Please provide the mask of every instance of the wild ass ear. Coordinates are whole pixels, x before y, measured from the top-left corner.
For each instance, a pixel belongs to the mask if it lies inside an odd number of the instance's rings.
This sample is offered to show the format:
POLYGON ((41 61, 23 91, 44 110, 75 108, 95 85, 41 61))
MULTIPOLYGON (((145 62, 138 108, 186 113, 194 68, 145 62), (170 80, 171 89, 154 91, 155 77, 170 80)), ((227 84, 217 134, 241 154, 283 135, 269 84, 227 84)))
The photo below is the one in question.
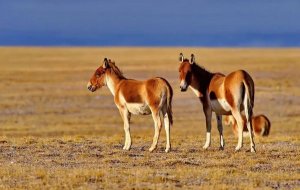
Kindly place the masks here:
POLYGON ((193 64, 195 63, 195 58, 194 54, 191 54, 191 58, 190 63, 193 64))
POLYGON ((108 68, 109 66, 109 62, 107 58, 104 58, 103 64, 103 68, 108 68))
POLYGON ((110 63, 114 65, 115 65, 115 62, 110 59, 108 60, 109 62, 110 63))
POLYGON ((182 62, 184 61, 184 58, 183 53, 180 53, 179 57, 179 61, 182 62))

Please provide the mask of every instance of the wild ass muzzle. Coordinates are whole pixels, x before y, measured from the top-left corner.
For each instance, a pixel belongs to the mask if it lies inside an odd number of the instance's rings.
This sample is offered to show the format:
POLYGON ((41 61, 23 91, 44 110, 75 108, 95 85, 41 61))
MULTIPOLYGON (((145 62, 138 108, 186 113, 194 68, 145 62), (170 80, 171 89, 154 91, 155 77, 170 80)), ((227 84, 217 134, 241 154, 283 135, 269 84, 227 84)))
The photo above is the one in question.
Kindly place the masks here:
POLYGON ((167 80, 159 77, 141 81, 125 78, 115 63, 105 58, 103 64, 93 74, 87 85, 88 89, 93 92, 99 89, 103 86, 107 86, 114 97, 114 101, 120 113, 124 123, 125 139, 125 144, 123 148, 125 150, 129 150, 132 144, 130 132, 130 122, 131 114, 140 115, 147 115, 152 114, 155 132, 152 145, 149 150, 151 152, 157 148, 157 144, 162 125, 162 119, 163 117, 166 134, 166 147, 165 152, 169 152, 171 148, 170 137, 170 129, 173 122, 172 115, 172 100, 173 92, 171 87, 167 80))
POLYGON ((220 149, 224 149, 225 144, 224 142, 222 120, 222 115, 233 115, 238 125, 238 142, 235 150, 238 151, 242 148, 243 142, 243 122, 242 111, 245 111, 246 123, 249 133, 251 145, 251 152, 255 152, 255 146, 253 138, 253 134, 251 120, 254 103, 254 82, 248 73, 243 70, 234 71, 226 76, 220 73, 212 73, 195 63, 195 56, 191 54, 191 60, 185 59, 182 52, 179 57, 180 63, 179 71, 180 87, 181 91, 185 91, 189 88, 195 93, 202 103, 206 121, 206 127, 207 131, 205 144, 202 148, 207 149, 211 143, 211 126, 212 112, 215 112, 217 120, 217 125, 220 137, 220 149))

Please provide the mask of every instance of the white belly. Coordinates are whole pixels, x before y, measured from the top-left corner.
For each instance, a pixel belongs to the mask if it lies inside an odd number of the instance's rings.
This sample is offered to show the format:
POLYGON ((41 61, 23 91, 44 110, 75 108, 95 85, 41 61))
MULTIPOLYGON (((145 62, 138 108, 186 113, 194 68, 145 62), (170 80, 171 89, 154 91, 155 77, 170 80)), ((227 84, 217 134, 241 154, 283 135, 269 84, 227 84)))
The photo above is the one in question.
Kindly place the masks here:
POLYGON ((218 114, 223 114, 225 115, 230 113, 231 112, 231 108, 227 101, 224 99, 219 99, 215 100, 211 100, 211 106, 213 111, 218 114))
POLYGON ((148 105, 144 103, 126 103, 126 106, 129 112, 135 115, 147 115, 151 113, 151 111, 148 105))

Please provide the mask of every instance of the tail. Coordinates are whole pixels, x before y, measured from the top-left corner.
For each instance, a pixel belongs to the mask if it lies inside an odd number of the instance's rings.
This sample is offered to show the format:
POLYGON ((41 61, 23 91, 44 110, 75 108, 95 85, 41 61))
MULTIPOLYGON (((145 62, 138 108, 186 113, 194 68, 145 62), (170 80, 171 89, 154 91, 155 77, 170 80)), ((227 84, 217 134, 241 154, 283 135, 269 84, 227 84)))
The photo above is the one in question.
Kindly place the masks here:
POLYGON ((171 86, 167 80, 163 78, 159 77, 157 78, 159 78, 165 82, 167 89, 167 114, 169 121, 171 125, 173 124, 172 107, 172 106, 173 90, 171 86))
POLYGON ((270 120, 264 115, 263 116, 265 119, 265 128, 263 133, 262 136, 268 136, 270 132, 271 124, 270 120))
POLYGON ((244 106, 246 118, 250 121, 251 124, 251 119, 253 115, 254 99, 254 92, 255 94, 254 84, 253 80, 248 73, 244 71, 245 75, 244 74, 245 78, 243 81, 243 84, 245 88, 245 94, 244 98, 245 98, 244 102, 244 106))
POLYGON ((172 113, 173 115, 172 110, 172 104, 173 92, 172 88, 168 83, 168 88, 167 103, 167 112, 169 120, 171 125, 173 125, 173 118, 172 113))

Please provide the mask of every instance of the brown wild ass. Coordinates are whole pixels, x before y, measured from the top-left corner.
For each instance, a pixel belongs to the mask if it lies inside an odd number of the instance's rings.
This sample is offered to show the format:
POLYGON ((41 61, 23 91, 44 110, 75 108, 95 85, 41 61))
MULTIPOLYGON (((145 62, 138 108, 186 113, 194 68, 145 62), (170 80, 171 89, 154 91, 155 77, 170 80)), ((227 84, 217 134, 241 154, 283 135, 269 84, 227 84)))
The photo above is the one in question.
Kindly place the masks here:
POLYGON ((165 152, 169 152, 171 147, 170 140, 170 128, 172 124, 172 106, 171 108, 173 92, 171 87, 167 80, 158 77, 149 79, 145 81, 139 81, 125 78, 114 62, 105 58, 103 65, 96 70, 87 84, 88 89, 93 92, 102 87, 103 86, 107 86, 114 97, 114 101, 119 111, 124 122, 125 140, 124 150, 129 150, 131 146, 130 123, 131 114, 140 115, 145 115, 152 114, 154 122, 155 133, 154 135, 153 142, 149 150, 151 152, 156 149, 159 136, 162 125, 161 115, 163 117, 166 134, 166 147, 165 152))
POLYGON ((244 70, 240 70, 233 72, 226 76, 220 73, 212 73, 195 63, 195 56, 191 54, 191 61, 185 58, 181 52, 179 59, 181 63, 179 69, 179 75, 181 91, 186 91, 188 87, 195 93, 202 103, 204 112, 206 119, 206 127, 207 131, 205 144, 202 148, 207 149, 211 143, 211 124, 212 112, 215 112, 217 120, 217 125, 220 137, 220 149, 224 149, 224 144, 222 120, 222 115, 233 115, 238 125, 238 142, 235 150, 237 151, 241 149, 243 144, 243 126, 242 111, 245 111, 247 127, 250 132, 251 152, 255 152, 255 146, 253 138, 252 127, 250 120, 252 116, 252 111, 254 104, 254 82, 248 73, 244 70))
MULTIPOLYGON (((255 115, 257 116, 252 116, 251 122, 252 122, 253 131, 255 136, 268 136, 270 132, 271 124, 271 123, 268 118, 264 115, 255 115)), ((229 115, 227 116, 225 116, 224 123, 226 125, 232 125, 232 127, 233 131, 236 136, 238 135, 238 128, 237 123, 233 117, 234 116, 229 115)), ((244 124, 243 129, 243 134, 246 136, 250 135, 249 134, 246 124, 246 117, 243 115, 244 124)))

